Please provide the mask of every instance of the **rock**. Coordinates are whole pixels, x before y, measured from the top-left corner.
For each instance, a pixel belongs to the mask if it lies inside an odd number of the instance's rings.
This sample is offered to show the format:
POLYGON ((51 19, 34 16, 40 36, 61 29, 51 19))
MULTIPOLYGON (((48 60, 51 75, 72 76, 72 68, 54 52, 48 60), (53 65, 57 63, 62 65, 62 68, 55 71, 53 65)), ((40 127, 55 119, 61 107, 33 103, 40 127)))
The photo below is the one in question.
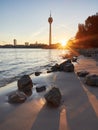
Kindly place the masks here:
POLYGON ((8 101, 11 103, 23 103, 27 98, 26 94, 23 92, 18 92, 20 91, 16 92, 8 96, 8 101))
POLYGON ((84 77, 90 73, 86 71, 79 71, 81 72, 77 72, 77 75, 80 77, 84 77))
POLYGON ((32 95, 32 90, 33 84, 31 78, 30 79, 29 75, 25 75, 21 77, 18 81, 18 90, 23 91, 25 94, 30 96, 31 93, 32 95))
POLYGON ((65 61, 60 64, 61 65, 56 64, 53 66, 52 66, 51 70, 54 71, 59 71, 72 72, 74 71, 74 66, 71 61, 71 59, 69 59, 65 61))
POLYGON ((38 86, 37 88, 36 86, 36 91, 39 92, 45 91, 46 90, 46 86, 38 86))
POLYGON ((60 71, 65 71, 65 67, 69 64, 73 64, 71 63, 71 59, 69 59, 65 61, 59 65, 60 71))
POLYGON ((58 71, 59 69, 59 65, 58 64, 54 64, 56 65, 52 66, 51 70, 54 71, 58 71))
POLYGON ((46 94, 44 95, 46 96, 44 96, 48 104, 52 104, 50 105, 57 107, 60 105, 61 98, 61 94, 59 89, 55 87, 54 87, 46 94))
POLYGON ((98 86, 98 75, 87 75, 85 79, 85 83, 88 85, 93 86, 98 86))
POLYGON ((67 59, 65 62, 65 64, 70 63, 71 63, 71 59, 67 59))
POLYGON ((35 76, 39 76, 41 73, 42 72, 35 72, 35 76))
POLYGON ((51 70, 47 70, 47 74, 48 73, 54 72, 51 70))
POLYGON ((97 76, 96 82, 96 86, 98 86, 98 78, 97 76))
POLYGON ((63 68, 65 72, 74 72, 74 65, 72 63, 68 63, 63 67, 65 68, 63 68))

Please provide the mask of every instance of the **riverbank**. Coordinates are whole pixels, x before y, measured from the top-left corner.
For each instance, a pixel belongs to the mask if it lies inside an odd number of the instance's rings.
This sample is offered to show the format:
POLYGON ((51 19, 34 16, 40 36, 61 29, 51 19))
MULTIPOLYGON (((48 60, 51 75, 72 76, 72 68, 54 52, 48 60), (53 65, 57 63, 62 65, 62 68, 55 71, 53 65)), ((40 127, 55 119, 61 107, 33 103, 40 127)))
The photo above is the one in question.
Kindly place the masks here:
POLYGON ((98 106, 98 95, 97 90, 98 88, 87 86, 83 83, 83 78, 79 78, 76 74, 76 72, 80 71, 81 70, 86 70, 90 72, 91 73, 98 73, 97 63, 94 59, 88 58, 81 56, 75 64, 75 74, 74 72, 69 73, 67 72, 56 72, 45 74, 40 74, 42 75, 35 77, 33 74, 31 77, 34 84, 33 91, 32 95, 23 103, 21 104, 12 104, 8 103, 8 95, 13 92, 17 90, 17 82, 12 83, 6 86, 7 87, 0 88, 0 129, 5 130, 39 130, 37 129, 44 130, 93 130, 97 130, 98 128, 98 114, 97 110, 98 106), (45 93, 54 86, 55 86, 59 88, 61 92, 62 96, 61 105, 57 108, 48 107, 44 98, 45 93), (46 91, 39 93, 37 93, 35 87, 38 85, 45 85, 46 87, 46 91))

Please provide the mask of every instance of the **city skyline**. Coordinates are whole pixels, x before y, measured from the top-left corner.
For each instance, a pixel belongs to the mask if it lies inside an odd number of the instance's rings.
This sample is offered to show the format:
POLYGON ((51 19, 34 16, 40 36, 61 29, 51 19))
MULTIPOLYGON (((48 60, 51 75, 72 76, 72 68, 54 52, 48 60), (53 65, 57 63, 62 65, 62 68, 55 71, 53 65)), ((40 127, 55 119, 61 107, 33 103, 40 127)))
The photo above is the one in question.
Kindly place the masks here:
POLYGON ((20 44, 24 44, 26 41, 30 43, 34 43, 37 41, 40 43, 44 43, 48 44, 49 42, 49 24, 47 20, 48 19, 50 14, 50 9, 54 22, 53 20, 52 31, 52 43, 55 43, 60 42, 63 40, 67 41, 68 40, 73 37, 74 37, 78 29, 78 24, 80 23, 84 23, 87 17, 96 14, 98 11, 98 1, 96 0, 74 0, 74 3, 73 0, 32 0, 0 0, 0 14, 1 18, 0 27, 0 44, 13 43, 13 39, 17 39, 17 43, 20 44))

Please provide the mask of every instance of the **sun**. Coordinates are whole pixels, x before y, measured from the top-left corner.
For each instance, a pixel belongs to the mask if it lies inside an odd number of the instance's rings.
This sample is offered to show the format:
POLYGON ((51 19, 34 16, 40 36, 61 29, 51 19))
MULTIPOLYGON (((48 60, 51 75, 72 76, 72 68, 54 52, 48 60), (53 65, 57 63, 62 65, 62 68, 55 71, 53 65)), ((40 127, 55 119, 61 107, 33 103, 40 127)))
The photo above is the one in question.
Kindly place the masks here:
POLYGON ((67 45, 67 41, 65 40, 61 40, 61 44, 63 47, 67 45))

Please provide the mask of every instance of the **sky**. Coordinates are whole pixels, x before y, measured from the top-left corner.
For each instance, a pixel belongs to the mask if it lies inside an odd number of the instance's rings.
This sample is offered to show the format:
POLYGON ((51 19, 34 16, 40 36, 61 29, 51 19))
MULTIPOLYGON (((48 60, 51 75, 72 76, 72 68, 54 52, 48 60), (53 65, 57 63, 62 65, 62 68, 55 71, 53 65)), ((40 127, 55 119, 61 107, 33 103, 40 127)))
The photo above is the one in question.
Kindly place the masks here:
POLYGON ((50 11, 51 11, 51 15, 53 19, 52 28, 52 43, 57 43, 62 41, 63 40, 67 41, 69 39, 74 37, 78 29, 78 24, 80 23, 84 23, 88 16, 95 15, 98 11, 98 0, 0 0, 0 45, 7 44, 11 44, 13 43, 13 39, 17 39, 17 44, 24 44, 25 42, 34 43, 37 41, 39 43, 43 43, 48 44, 49 42, 49 26, 48 19, 50 15, 50 11))

